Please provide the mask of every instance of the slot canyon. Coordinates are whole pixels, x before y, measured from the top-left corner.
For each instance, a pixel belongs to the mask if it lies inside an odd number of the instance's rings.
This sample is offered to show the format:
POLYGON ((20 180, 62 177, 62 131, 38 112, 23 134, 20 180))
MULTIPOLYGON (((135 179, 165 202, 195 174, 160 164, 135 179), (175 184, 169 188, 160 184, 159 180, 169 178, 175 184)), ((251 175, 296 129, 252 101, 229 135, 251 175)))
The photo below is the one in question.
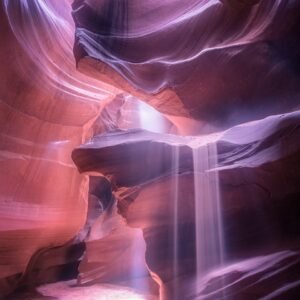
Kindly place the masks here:
POLYGON ((0 300, 19 300, 60 299, 67 300, 241 300, 300 299, 300 0, 1 0, 0 7, 0 236, 0 300))

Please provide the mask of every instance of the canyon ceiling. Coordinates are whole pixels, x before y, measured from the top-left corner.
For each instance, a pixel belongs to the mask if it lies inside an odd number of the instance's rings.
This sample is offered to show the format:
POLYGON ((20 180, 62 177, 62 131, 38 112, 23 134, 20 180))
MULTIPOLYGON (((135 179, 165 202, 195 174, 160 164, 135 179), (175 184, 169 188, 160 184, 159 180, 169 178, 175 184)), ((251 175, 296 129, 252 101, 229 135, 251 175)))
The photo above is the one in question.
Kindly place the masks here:
POLYGON ((73 289, 68 285, 63 287, 49 283, 71 282, 88 296, 89 288, 103 283, 131 289, 145 299, 297 299, 300 293, 300 254, 299 250, 300 212, 300 0, 163 0, 3 0, 0 5, 0 154, 1 158, 0 185, 0 299, 42 299, 47 296, 66 300, 50 290, 73 289), (222 250, 225 262, 218 270, 198 275, 199 226, 211 230, 213 226, 221 227, 222 250), (200 197, 217 198, 219 207, 198 206, 200 197), (209 219, 218 220, 220 213, 222 221, 213 225, 209 219), (25 298, 28 291, 32 298, 25 298))

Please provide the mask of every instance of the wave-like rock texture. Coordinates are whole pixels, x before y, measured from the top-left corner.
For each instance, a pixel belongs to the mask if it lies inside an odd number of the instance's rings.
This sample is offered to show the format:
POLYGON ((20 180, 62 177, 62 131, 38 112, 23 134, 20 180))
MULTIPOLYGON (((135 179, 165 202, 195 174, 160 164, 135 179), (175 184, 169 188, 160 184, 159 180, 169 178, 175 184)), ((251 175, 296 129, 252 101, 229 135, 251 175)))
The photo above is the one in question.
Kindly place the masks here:
MULTIPOLYGON (((215 144, 217 151, 217 161, 215 151, 208 152, 208 160, 218 162, 208 165, 202 172, 218 175, 220 188, 225 242, 226 262, 251 256, 260 253, 264 254, 279 251, 283 249, 299 249, 299 218, 300 208, 299 204, 300 188, 298 182, 300 174, 300 112, 288 113, 290 114, 272 116, 261 120, 243 124, 232 128, 219 134, 199 137, 183 137, 140 131, 122 131, 96 136, 89 142, 74 150, 72 156, 80 171, 85 173, 96 172, 109 178, 115 187, 115 196, 118 201, 119 212, 126 220, 128 225, 135 228, 142 228, 146 245, 146 263, 154 275, 153 277, 163 288, 167 299, 175 299, 172 293, 172 282, 177 281, 177 295, 186 294, 185 285, 195 274, 195 207, 193 154, 196 149, 208 149, 215 144), (172 256, 174 245, 171 237, 174 231, 174 179, 178 176, 178 250, 179 256, 178 271, 179 277, 174 278, 173 265, 174 261, 172 256), (178 170, 174 170, 174 158, 177 151, 179 159, 178 170)), ((270 286, 279 280, 278 286, 282 284, 284 290, 300 289, 295 279, 287 282, 284 275, 277 277, 276 273, 287 272, 274 262, 269 268, 276 270, 270 276, 270 286)), ((244 280, 243 272, 237 274, 234 270, 224 274, 225 282, 244 280)), ((252 287, 259 298, 274 291, 260 289, 254 279, 252 287)), ((258 276, 260 268, 255 266, 249 273, 258 276)), ((235 289, 237 299, 242 298, 242 290, 235 289)))
MULTIPOLYGON (((78 261, 83 251, 82 244, 75 242, 73 238, 81 229, 85 222, 87 208, 86 199, 88 191, 87 178, 79 175, 70 155, 74 147, 81 144, 85 140, 86 130, 85 125, 99 113, 99 104, 86 102, 68 95, 50 86, 45 75, 29 57, 20 45, 9 26, 2 2, 0 8, 0 33, 1 37, 0 58, 0 158, 1 164, 0 183, 0 298, 20 285, 54 281, 77 274, 78 261)), ((20 3, 10 1, 11 5, 20 3)), ((14 12, 19 11, 16 5, 14 12)))
POLYGON ((174 295, 170 295, 166 287, 163 292, 166 299, 203 299, 207 300, 224 299, 240 299, 245 300, 262 299, 266 300, 277 299, 297 299, 300 289, 299 274, 300 260, 299 251, 286 250, 268 254, 262 255, 234 262, 224 267, 215 270, 206 275, 198 282, 190 278, 186 278, 180 282, 176 282, 176 284, 181 284, 181 294, 174 295), (199 290, 195 293, 190 291, 199 290))
MULTIPOLYGON (((0 298, 16 289, 76 277, 84 267, 84 262, 78 271, 78 265, 85 251, 88 257, 96 242, 84 243, 95 217, 92 213, 97 213, 97 202, 88 201, 88 178, 79 174, 71 158, 73 148, 83 143, 91 135, 116 128, 129 128, 138 126, 149 129, 149 124, 142 124, 139 113, 145 111, 156 118, 156 125, 162 125, 158 128, 166 133, 173 127, 172 123, 144 103, 125 95, 118 90, 77 72, 72 57, 72 42, 69 38, 72 19, 70 13, 69 0, 48 2, 46 7, 41 1, 3 1, 0 5, 0 32, 1 36, 0 61, 2 68, 0 75, 0 156, 1 163, 0 183, 0 298), (53 23, 63 16, 64 23, 53 23)), ((105 278, 106 283, 116 274, 115 280, 123 277, 117 272, 125 274, 126 266, 119 272, 116 263, 110 265, 105 278), (111 271, 110 279, 107 275, 111 271)), ((135 230, 126 227, 122 237, 124 242, 127 233, 135 230)), ((146 268, 141 263, 144 274, 146 268)), ((87 276, 81 276, 84 282, 87 276)), ((94 261, 93 267, 98 264, 94 261)))
POLYGON ((300 27, 300 1, 273 0, 249 1, 227 0, 188 1, 172 0, 164 1, 154 0, 143 2, 136 0, 131 1, 123 0, 114 1, 106 0, 75 0, 73 6, 73 14, 76 25, 76 36, 74 52, 79 68, 93 76, 121 88, 142 99, 146 100, 162 112, 175 115, 188 115, 222 127, 227 127, 251 120, 258 119, 271 114, 278 114, 292 110, 299 106, 300 67, 299 62, 300 45, 299 41, 300 27))
MULTIPOLYGON (((71 13, 71 0, 48 1, 28 0, 3 0, 0 6, 0 32, 1 36, 0 59, 0 103, 0 298, 16 289, 78 276, 78 282, 82 285, 98 282, 116 282, 134 287, 155 296, 157 287, 149 282, 149 267, 153 278, 158 282, 165 297, 174 300, 174 280, 179 282, 178 298, 190 297, 191 286, 202 285, 201 293, 208 298, 211 286, 219 285, 219 273, 210 274, 205 282, 195 282, 195 206, 193 153, 195 149, 204 149, 210 162, 203 170, 219 180, 223 209, 227 259, 243 259, 257 252, 265 254, 277 251, 282 254, 265 256, 270 263, 262 269, 271 286, 262 293, 252 274, 258 275, 262 260, 252 264, 241 262, 242 267, 222 269, 226 282, 238 282, 236 292, 238 297, 245 278, 250 280, 259 296, 293 293, 298 287, 298 277, 293 275, 293 270, 298 267, 299 205, 299 112, 275 116, 259 121, 238 126, 219 134, 197 137, 183 137, 166 135, 171 132, 179 134, 207 132, 218 126, 225 127, 270 114, 293 110, 299 105, 299 0, 253 1, 223 0, 160 1, 114 0, 75 0, 73 6, 73 15, 76 25, 74 49, 78 68, 99 80, 77 72, 72 49, 75 30, 71 13), (174 244, 170 239, 174 225, 174 178, 178 181, 178 240, 179 266, 175 277, 171 266, 174 244), (137 127, 153 131, 119 131, 98 136, 84 144, 89 137, 107 131, 137 127), (143 99, 166 115, 161 115, 135 99, 143 99), (90 176, 90 186, 87 177, 79 174, 71 158, 74 147, 73 158, 81 172, 90 176), (277 293, 273 285, 276 280, 282 287, 277 293), (178 170, 174 166, 179 156, 178 170)), ((75 299, 81 291, 95 295, 92 288, 75 287, 71 292, 68 286, 58 284, 63 295, 74 293, 75 299)), ((225 294, 232 284, 221 287, 225 294)), ((14 293, 11 299, 23 299, 14 293)))
POLYGON ((146 267, 145 258, 145 242, 143 238, 141 230, 128 227, 121 216, 117 212, 117 208, 115 198, 112 194, 112 190, 110 182, 102 176, 91 176, 90 181, 87 222, 84 230, 85 234, 84 240, 85 250, 84 257, 79 266, 78 283, 79 286, 91 285, 99 283, 117 283, 131 287, 142 292, 157 294, 157 286, 154 284, 146 267))

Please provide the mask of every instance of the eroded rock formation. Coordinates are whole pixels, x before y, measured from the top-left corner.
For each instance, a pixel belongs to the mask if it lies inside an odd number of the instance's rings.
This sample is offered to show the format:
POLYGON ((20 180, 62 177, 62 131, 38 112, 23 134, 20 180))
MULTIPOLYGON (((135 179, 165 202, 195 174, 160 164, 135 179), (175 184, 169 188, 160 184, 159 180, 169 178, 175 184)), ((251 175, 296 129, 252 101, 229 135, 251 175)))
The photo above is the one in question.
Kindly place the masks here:
MULTIPOLYGON (((297 180, 300 175, 299 163, 300 153, 300 129, 299 124, 300 116, 297 112, 284 115, 279 115, 232 128, 217 135, 202 137, 181 137, 141 131, 121 131, 97 136, 88 143, 74 150, 72 157, 82 172, 98 172, 108 177, 116 186, 116 194, 120 214, 125 218, 129 226, 142 229, 146 243, 146 261, 149 268, 156 276, 154 276, 162 286, 171 286, 170 282, 175 281, 181 286, 180 280, 190 282, 195 272, 195 218, 193 149, 207 147, 212 143, 216 143, 218 154, 218 163, 204 172, 217 172, 219 179, 225 239, 226 256, 228 260, 245 258, 254 253, 265 253, 293 248, 298 249, 299 212, 300 208, 298 199, 300 192, 297 180), (179 278, 174 278, 172 256, 174 245, 171 238, 174 230, 174 176, 178 176, 178 226, 179 278), (177 147, 179 154, 179 168, 174 174, 174 151, 177 147)), ((225 281, 228 286, 231 281, 230 272, 224 271, 225 281)), ((176 292, 183 297, 187 291, 184 286, 176 292)), ((171 300, 175 297, 167 288, 166 293, 171 300)), ((256 291, 259 297, 265 296, 264 291, 256 291)), ((299 285, 293 286, 299 291, 299 285)), ((282 278, 280 285, 285 283, 282 278)), ((252 272, 258 272, 255 267, 252 272)))
POLYGON ((269 115, 288 111, 298 106, 299 90, 299 1, 202 1, 194 0, 187 3, 179 0, 161 1, 148 1, 142 4, 138 1, 78 0, 73 3, 73 14, 76 25, 75 56, 80 69, 99 79, 106 81, 146 100, 162 112, 174 115, 190 115, 196 118, 207 121, 223 128, 269 115))
POLYGON ((27 64, 36 76, 41 78, 42 74, 38 70, 31 62, 18 43, 11 30, 1 4, 0 12, 1 16, 1 36, 0 63, 1 67, 0 78, 0 128, 1 150, 0 195, 0 296, 18 286, 33 257, 46 250, 45 262, 39 262, 39 267, 48 268, 67 263, 59 261, 58 252, 54 249, 52 262, 49 258, 49 249, 60 246, 71 240, 82 227, 85 221, 86 206, 84 202, 84 195, 87 191, 87 180, 78 174, 70 156, 72 149, 83 141, 84 131, 82 125, 95 116, 95 106, 86 104, 82 102, 72 102, 63 95, 59 94, 57 90, 34 85, 32 78, 28 77, 25 71, 20 69, 20 62, 27 64), (82 115, 78 116, 78 111, 82 111, 82 115))
MULTIPOLYGON (((146 299, 156 299, 159 292, 162 299, 255 299, 259 297, 293 299, 299 294, 299 185, 300 167, 299 62, 300 4, 298 0, 260 0, 246 1, 232 0, 208 1, 67 0, 3 0, 0 6, 1 43, 0 52, 0 139, 1 143, 0 202, 0 298, 23 287, 26 291, 11 295, 11 299, 50 297, 77 297, 81 294, 90 297, 113 289, 97 285, 101 283, 128 286, 144 294, 146 299), (225 264, 199 277, 197 273, 197 218, 196 185, 200 190, 211 181, 220 188, 224 245, 225 264), (195 152, 204 148, 205 160, 198 171, 195 166, 195 152), (37 285, 71 278, 76 280, 40 287, 35 294, 26 290, 37 285), (195 178, 200 174, 208 178, 202 183, 195 178)), ((216 215, 202 215, 202 225, 216 215)), ((136 295, 131 289, 127 295, 136 295)))

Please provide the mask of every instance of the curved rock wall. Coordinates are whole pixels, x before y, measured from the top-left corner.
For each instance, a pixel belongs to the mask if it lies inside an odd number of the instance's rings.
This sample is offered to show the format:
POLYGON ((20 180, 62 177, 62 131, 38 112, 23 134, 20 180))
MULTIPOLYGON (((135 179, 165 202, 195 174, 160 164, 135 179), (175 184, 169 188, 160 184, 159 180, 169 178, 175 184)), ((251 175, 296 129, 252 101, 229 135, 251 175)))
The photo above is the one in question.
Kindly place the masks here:
POLYGON ((299 279, 297 275, 299 252, 299 128, 299 61, 300 1, 278 0, 244 1, 232 0, 152 1, 66 0, 4 0, 0 7, 0 31, 1 35, 0 60, 0 135, 1 144, 0 201, 0 297, 18 288, 78 276, 78 284, 117 282, 157 294, 157 286, 151 282, 149 275, 160 284, 160 295, 168 299, 202 298, 209 299, 224 296, 248 299, 263 297, 294 297, 299 291, 299 279), (224 216, 224 228, 228 263, 233 259, 244 260, 239 263, 223 267, 199 281, 195 279, 194 197, 193 150, 213 143, 217 144, 218 164, 206 172, 218 172, 224 216), (179 151, 178 179, 179 183, 179 272, 175 277, 171 267, 173 246, 169 238, 173 229, 174 152, 179 151), (154 107, 157 111, 144 104, 141 100, 154 107), (259 254, 261 258, 247 259, 259 254), (195 286, 201 287, 192 295, 195 286))
MULTIPOLYGON (((223 220, 223 230, 225 246, 225 263, 251 257, 258 254, 274 253, 286 250, 289 257, 290 249, 296 250, 292 265, 296 269, 299 246, 299 198, 300 192, 297 180, 300 176, 299 161, 300 142, 299 112, 275 116, 258 121, 237 126, 217 135, 202 137, 184 137, 158 134, 142 131, 125 131, 100 135, 74 150, 72 156, 77 165, 82 172, 96 171, 110 178, 115 183, 115 194, 118 201, 119 212, 126 220, 129 226, 142 229, 146 245, 146 262, 155 280, 161 285, 161 291, 167 299, 191 299, 198 299, 192 292, 192 286, 199 285, 201 292, 205 294, 211 283, 205 281, 195 282, 196 262, 195 243, 195 208, 193 151, 195 147, 206 147, 212 143, 216 143, 218 151, 218 164, 204 172, 218 172, 223 220), (179 263, 177 276, 173 271, 174 233, 174 176, 178 176, 178 211, 177 222, 179 263), (179 170, 175 170, 171 159, 176 148, 179 153, 179 170), (173 286, 174 282, 177 286, 176 294, 173 286)), ((231 289, 231 268, 218 271, 223 275, 209 275, 211 282, 218 281, 218 276, 224 276, 225 280, 224 284, 218 287, 226 293, 235 293, 242 298, 243 292, 238 290, 238 286, 231 289)), ((277 284, 293 294, 299 291, 298 277, 292 272, 296 284, 289 288, 284 279, 286 270, 277 271, 282 273, 281 278, 277 284)), ((273 292, 272 287, 261 291, 254 283, 253 288, 259 298, 273 292)), ((255 265, 249 267, 255 276, 259 276, 259 267, 255 265)), ((276 268, 277 260, 271 261, 265 272, 271 272, 269 268, 276 268)), ((276 277, 271 274, 268 283, 272 286, 272 279, 276 282, 276 277)), ((214 299, 208 292, 207 299, 214 299)), ((211 291, 216 294, 217 286, 211 291)))
MULTIPOLYGON (((100 107, 99 103, 86 102, 79 97, 75 97, 52 86, 47 76, 37 62, 32 61, 30 56, 20 44, 9 25, 5 7, 0 3, 1 23, 0 29, 1 33, 0 62, 1 66, 0 79, 0 138, 1 142, 0 207, 0 297, 26 281, 42 282, 56 280, 67 270, 63 267, 76 261, 81 254, 72 254, 79 246, 72 250, 72 241, 64 248, 54 248, 70 242, 81 229, 85 222, 87 207, 88 179, 79 175, 70 157, 73 148, 85 141, 87 134, 87 124, 99 115, 100 107), (29 278, 24 274, 35 269, 33 278, 29 278)), ((16 6, 10 8, 17 14, 19 1, 13 1, 16 6)), ((60 76, 56 74, 58 81, 60 76)))
POLYGON ((299 27, 299 1, 274 0, 250 1, 200 1, 196 0, 185 2, 177 0, 163 1, 152 0, 142 4, 140 1, 78 0, 73 3, 73 14, 76 25, 75 56, 80 68, 99 79, 109 82, 143 98, 163 112, 175 115, 190 115, 194 118, 204 120, 222 128, 270 115, 288 111, 299 106, 299 27))

